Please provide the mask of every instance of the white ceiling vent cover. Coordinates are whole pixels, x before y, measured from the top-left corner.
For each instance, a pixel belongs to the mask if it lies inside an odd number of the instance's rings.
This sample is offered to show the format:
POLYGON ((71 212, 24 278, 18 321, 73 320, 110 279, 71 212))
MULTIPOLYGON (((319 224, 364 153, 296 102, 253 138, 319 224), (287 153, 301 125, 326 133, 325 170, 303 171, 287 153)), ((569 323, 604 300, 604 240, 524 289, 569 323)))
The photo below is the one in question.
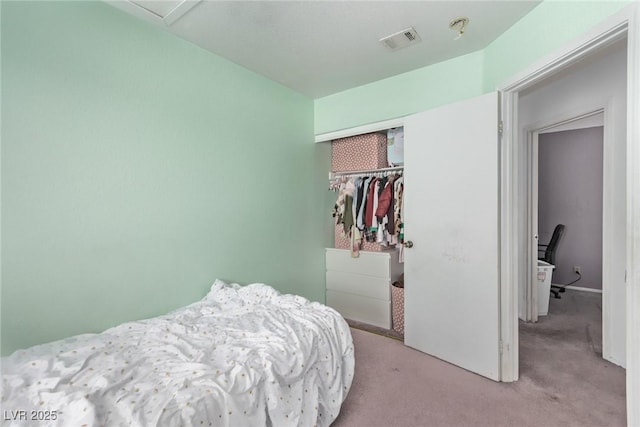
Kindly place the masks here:
POLYGON ((393 51, 398 50, 403 48, 417 43, 421 41, 421 38, 413 27, 408 28, 378 40, 384 45, 393 51))

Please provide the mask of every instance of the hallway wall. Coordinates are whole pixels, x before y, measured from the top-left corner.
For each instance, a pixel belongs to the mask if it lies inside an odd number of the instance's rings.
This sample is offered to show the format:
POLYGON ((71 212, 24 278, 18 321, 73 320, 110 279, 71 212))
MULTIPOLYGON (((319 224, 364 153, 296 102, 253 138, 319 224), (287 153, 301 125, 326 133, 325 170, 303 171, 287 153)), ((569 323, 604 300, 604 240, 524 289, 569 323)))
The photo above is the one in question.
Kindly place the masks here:
POLYGON ((538 164, 538 233, 540 237, 540 243, 548 243, 557 224, 564 224, 566 228, 556 253, 556 262, 553 274, 553 282, 559 284, 568 284, 577 278, 573 271, 574 266, 581 266, 582 278, 574 286, 597 289, 602 289, 602 229, 603 127, 595 127, 540 134, 539 139, 538 164))

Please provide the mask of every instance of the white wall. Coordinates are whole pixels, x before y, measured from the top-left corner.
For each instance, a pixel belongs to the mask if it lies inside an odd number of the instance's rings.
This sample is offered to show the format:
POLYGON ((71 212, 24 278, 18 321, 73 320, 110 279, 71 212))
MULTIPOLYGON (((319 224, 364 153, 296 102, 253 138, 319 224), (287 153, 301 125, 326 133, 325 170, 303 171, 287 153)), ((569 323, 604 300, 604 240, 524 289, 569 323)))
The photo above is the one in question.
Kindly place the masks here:
MULTIPOLYGON (((604 164, 603 258, 604 277, 609 279, 603 285, 603 354, 605 358, 625 367, 625 297, 626 221, 626 43, 620 43, 597 56, 585 60, 521 94, 518 109, 522 138, 528 130, 534 130, 546 125, 605 107, 604 164)), ((521 318, 524 311, 524 283, 519 290, 519 313, 521 318)), ((523 222, 520 227, 526 227, 523 222)))

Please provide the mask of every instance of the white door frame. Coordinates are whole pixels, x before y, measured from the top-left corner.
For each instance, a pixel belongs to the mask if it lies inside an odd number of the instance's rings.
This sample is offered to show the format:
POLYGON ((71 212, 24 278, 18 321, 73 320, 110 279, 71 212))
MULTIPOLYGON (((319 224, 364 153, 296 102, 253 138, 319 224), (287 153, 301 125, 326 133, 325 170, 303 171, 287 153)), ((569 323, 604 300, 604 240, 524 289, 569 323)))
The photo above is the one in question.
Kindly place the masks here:
POLYGON ((640 305, 640 120, 640 66, 640 4, 631 4, 559 51, 537 62, 497 88, 502 92, 502 117, 504 130, 501 147, 501 270, 501 333, 503 344, 502 381, 514 381, 518 379, 518 313, 517 284, 526 276, 524 257, 517 255, 526 243, 525 236, 519 234, 517 219, 523 214, 523 179, 520 161, 523 147, 518 127, 518 93, 580 60, 599 49, 627 36, 627 233, 626 288, 627 311, 626 316, 627 386, 627 424, 640 426, 640 371, 640 305))
POLYGON ((527 216, 527 236, 528 238, 527 251, 524 256, 529 260, 529 272, 526 276, 525 289, 525 299, 524 316, 526 321, 538 322, 538 292, 537 275, 535 271, 537 268, 539 234, 538 224, 538 131, 526 131, 526 149, 527 153, 526 156, 530 161, 528 165, 527 182, 527 204, 530 215, 527 216))

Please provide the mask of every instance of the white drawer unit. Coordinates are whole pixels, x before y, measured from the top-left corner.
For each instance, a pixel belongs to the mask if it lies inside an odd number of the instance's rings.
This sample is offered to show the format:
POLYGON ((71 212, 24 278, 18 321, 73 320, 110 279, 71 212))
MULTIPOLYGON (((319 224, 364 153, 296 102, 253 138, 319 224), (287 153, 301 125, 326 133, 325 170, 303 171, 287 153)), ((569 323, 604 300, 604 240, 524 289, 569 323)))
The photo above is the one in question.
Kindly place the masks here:
POLYGON ((361 251, 359 258, 352 258, 349 250, 342 249, 326 248, 326 304, 335 309, 344 317, 351 320, 362 322, 391 330, 391 309, 390 284, 402 274, 402 265, 398 263, 397 251, 381 252, 367 252, 361 251))

